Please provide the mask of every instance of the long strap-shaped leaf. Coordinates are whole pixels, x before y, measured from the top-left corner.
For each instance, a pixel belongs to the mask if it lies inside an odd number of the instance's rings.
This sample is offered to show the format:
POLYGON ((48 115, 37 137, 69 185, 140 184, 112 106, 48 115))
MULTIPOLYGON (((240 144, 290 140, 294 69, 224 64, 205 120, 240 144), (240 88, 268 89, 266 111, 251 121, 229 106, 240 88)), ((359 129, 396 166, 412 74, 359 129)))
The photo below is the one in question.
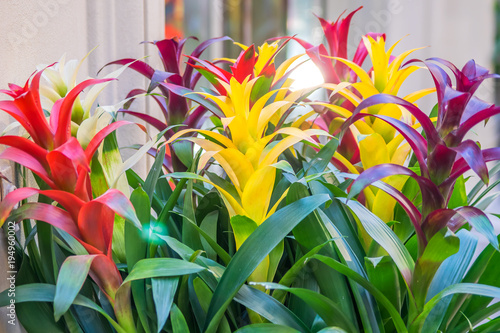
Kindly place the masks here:
POLYGON ((299 222, 322 204, 329 200, 329 195, 317 195, 301 199, 285 207, 272 215, 258 227, 252 235, 244 242, 239 250, 233 257, 222 277, 215 291, 208 310, 204 330, 207 332, 215 332, 222 317, 227 307, 238 290, 258 265, 271 251, 299 222))
MULTIPOLYGON (((16 286, 16 303, 29 302, 53 302, 55 297, 56 289, 56 285, 38 283, 16 286)), ((89 299, 81 295, 77 295, 73 302, 73 304, 85 307, 96 311, 103 315, 110 323, 118 333, 126 333, 126 331, 107 313, 99 306, 89 299)), ((8 295, 8 290, 4 290, 0 295, 0 307, 10 304, 10 298, 8 295)))
POLYGON ((445 289, 439 293, 426 303, 423 310, 420 314, 414 321, 410 327, 410 333, 419 332, 419 331, 425 320, 433 308, 438 304, 440 300, 448 296, 456 294, 469 294, 489 297, 493 297, 500 298, 500 288, 480 284, 468 283, 458 283, 460 284, 455 284, 445 289))
POLYGON ((365 278, 361 275, 340 262, 338 262, 331 258, 321 255, 316 254, 309 258, 319 260, 344 275, 353 280, 359 284, 374 296, 380 304, 386 308, 390 314, 395 326, 397 332, 407 332, 405 325, 398 311, 387 297, 371 283, 365 278))
POLYGON ((349 201, 347 204, 356 215, 369 235, 382 247, 387 251, 399 269, 407 285, 411 285, 412 273, 414 270, 415 264, 411 256, 405 247, 390 228, 382 221, 358 202, 354 201, 349 201))

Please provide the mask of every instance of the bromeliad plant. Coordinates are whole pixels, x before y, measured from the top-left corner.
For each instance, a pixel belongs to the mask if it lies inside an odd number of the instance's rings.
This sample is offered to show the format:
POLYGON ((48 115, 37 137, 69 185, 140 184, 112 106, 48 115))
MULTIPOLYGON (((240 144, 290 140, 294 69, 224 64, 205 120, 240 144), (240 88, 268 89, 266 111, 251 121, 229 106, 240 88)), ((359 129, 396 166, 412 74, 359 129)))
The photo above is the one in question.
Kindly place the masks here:
POLYGON ((494 231, 499 219, 486 212, 495 196, 500 164, 489 168, 486 163, 500 160, 500 148, 481 149, 480 144, 465 137, 473 127, 499 113, 500 109, 473 96, 483 80, 497 76, 470 61, 461 70, 443 59, 405 60, 415 49, 392 57, 395 46, 385 50, 385 34, 373 33, 363 36, 353 59, 346 59, 349 22, 356 11, 333 23, 319 18, 329 46, 315 46, 296 37, 255 47, 235 43, 243 49, 237 59, 204 60, 199 57, 208 46, 227 37, 202 41, 189 57, 182 54, 187 39, 155 41, 165 70, 156 70, 142 60, 122 59, 109 63, 125 65, 102 79, 90 79, 77 84, 77 62, 61 60, 59 64, 37 71, 24 87, 11 84, 4 92, 13 99, 0 101, 0 107, 17 121, 7 131, 23 129, 22 135, 0 135, 1 158, 15 162, 23 181, 0 202, 0 225, 20 225, 12 257, 18 266, 15 297, 7 290, 0 293, 0 305, 15 304, 16 315, 28 332, 468 332, 492 332, 500 329, 499 303, 489 303, 500 296, 498 235, 494 231), (292 65, 301 55, 278 63, 276 56, 292 39, 300 43, 325 77, 324 85, 290 91, 292 65), (160 132, 123 163, 114 131, 131 122, 115 120, 116 111, 142 119, 160 132), (128 67, 149 78, 149 87, 131 90, 115 107, 92 106, 100 91, 128 67), (414 70, 428 70, 436 85, 399 98, 398 89, 414 70), (165 119, 156 119, 150 113, 129 111, 132 101, 145 93, 155 100, 165 119), (155 159, 145 179, 129 168, 148 150, 155 159), (420 97, 436 93, 437 104, 429 115, 414 104, 420 97), (325 88, 330 94, 328 101, 310 101, 310 92, 325 88), (295 118, 293 110, 300 104, 314 107, 312 112, 295 118), (480 179, 469 192, 464 184, 474 178, 480 179), (481 237, 490 243, 485 249, 478 249, 481 237), (200 89, 203 76, 211 86, 200 89), (452 81, 445 69, 455 74, 452 81))

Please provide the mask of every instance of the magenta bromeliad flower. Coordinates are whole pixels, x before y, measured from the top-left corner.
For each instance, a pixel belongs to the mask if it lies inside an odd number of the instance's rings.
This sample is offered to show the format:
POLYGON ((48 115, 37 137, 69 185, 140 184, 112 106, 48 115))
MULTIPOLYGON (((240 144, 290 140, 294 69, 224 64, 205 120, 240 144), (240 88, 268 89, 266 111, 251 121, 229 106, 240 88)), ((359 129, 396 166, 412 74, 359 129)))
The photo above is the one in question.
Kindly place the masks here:
MULTIPOLYGON (((491 222, 482 211, 473 207, 463 207, 453 210, 447 208, 456 180, 468 170, 473 170, 486 185, 489 179, 486 162, 500 160, 500 148, 481 149, 478 142, 469 139, 464 140, 466 134, 475 126, 500 112, 500 107, 484 102, 474 96, 474 92, 485 79, 499 76, 488 71, 471 60, 460 71, 448 61, 436 58, 431 58, 423 62, 430 72, 436 85, 438 104, 438 112, 437 121, 435 125, 427 115, 415 105, 395 96, 383 94, 373 96, 363 101, 344 125, 344 129, 356 120, 369 116, 379 119, 393 126, 406 140, 411 147, 418 163, 420 175, 404 166, 392 164, 383 164, 374 166, 364 171, 354 182, 349 196, 353 197, 367 186, 388 176, 395 175, 406 175, 416 180, 422 193, 422 207, 420 212, 410 201, 404 200, 402 205, 411 218, 419 239, 420 251, 424 249, 427 242, 433 235, 446 226, 455 231, 467 222, 475 226, 479 231, 492 230, 491 222), (368 107, 386 103, 400 105, 409 111, 419 122, 425 134, 425 138, 414 128, 399 120, 387 116, 370 114, 362 112, 368 107), (456 88, 452 88, 452 81, 443 69, 434 62, 445 65, 454 73, 456 80, 456 88)), ((402 198, 401 194, 393 188, 385 189, 398 200, 402 198)), ((491 243, 498 247, 497 238, 488 236, 491 243)))

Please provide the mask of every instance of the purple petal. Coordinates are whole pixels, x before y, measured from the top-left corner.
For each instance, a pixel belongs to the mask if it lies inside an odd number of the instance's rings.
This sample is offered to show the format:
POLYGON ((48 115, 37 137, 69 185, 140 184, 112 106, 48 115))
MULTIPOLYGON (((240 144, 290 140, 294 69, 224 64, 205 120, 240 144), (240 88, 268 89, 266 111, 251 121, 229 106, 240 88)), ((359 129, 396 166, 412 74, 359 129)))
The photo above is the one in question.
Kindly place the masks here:
MULTIPOLYGON (((426 135, 428 141, 431 145, 431 147, 440 142, 441 140, 432 122, 428 116, 417 107, 413 104, 403 99, 396 96, 385 94, 377 94, 368 98, 360 103, 356 109, 355 109, 351 118, 362 111, 364 109, 371 106, 380 104, 391 103, 403 106, 418 120, 422 127, 426 135)), ((348 127, 352 122, 350 118, 345 122, 349 125, 343 125, 348 127)))
POLYGON ((419 176, 409 169, 403 166, 395 164, 381 164, 372 167, 366 170, 362 173, 360 175, 351 186, 351 190, 348 196, 349 199, 358 194, 365 188, 375 182, 389 176, 396 175, 406 175, 415 179, 418 183, 422 194, 423 206, 425 210, 423 213, 424 217, 432 211, 444 207, 444 199, 438 188, 433 182, 426 178, 419 176))
MULTIPOLYGON (((199 44, 194 50, 191 54, 191 56, 195 58, 199 58, 206 48, 213 44, 213 43, 218 42, 230 40, 232 41, 231 37, 226 36, 222 36, 224 37, 218 37, 209 39, 199 44)), ((191 78, 193 70, 193 67, 188 65, 185 70, 183 76, 183 84, 185 87, 189 87, 191 82, 191 78)), ((194 64, 196 62, 192 59, 188 59, 188 63, 194 64)))
POLYGON ((499 113, 500 113, 500 107, 495 106, 478 112, 471 116, 465 121, 463 122, 457 130, 455 135, 457 140, 462 140, 465 136, 469 130, 479 123, 499 113))
MULTIPOLYGON (((398 190, 392 186, 384 182, 380 181, 375 181, 372 185, 382 190, 393 197, 401 206, 405 211, 408 215, 415 229, 418 238, 420 243, 421 242, 423 246, 427 243, 426 238, 420 226, 421 214, 415 205, 402 193, 398 190)), ((346 178, 355 179, 360 176, 348 173, 341 173, 339 176, 346 178)))
POLYGON ((180 59, 177 55, 178 44, 175 40, 171 39, 165 39, 160 41, 155 41, 153 44, 158 48, 160 57, 164 66, 166 72, 174 73, 180 75, 179 63, 180 59))
POLYGON ((125 58, 123 59, 117 60, 109 63, 103 66, 98 72, 98 73, 105 67, 115 64, 122 65, 126 65, 132 63, 129 67, 134 70, 147 77, 150 78, 153 76, 155 70, 151 66, 146 63, 142 61, 130 58, 125 58))
MULTIPOLYGON (((369 116, 377 118, 382 120, 393 126, 406 140, 409 144, 413 150, 418 161, 423 175, 428 174, 427 167, 425 161, 427 157, 427 143, 420 133, 405 123, 392 117, 380 115, 375 115, 363 113, 359 113, 352 116, 349 123, 353 123, 361 118, 369 116)), ((342 129, 348 128, 348 124, 345 124, 342 129)))
MULTIPOLYGON (((470 169, 470 167, 466 161, 462 158, 461 158, 455 162, 452 169, 451 173, 447 180, 440 185, 440 187, 447 187, 451 186, 455 182, 457 178, 470 169)), ((495 147, 497 148, 493 148, 482 150, 482 155, 485 162, 495 161, 500 160, 500 147, 495 147)))
POLYGON ((482 180, 486 184, 488 184, 489 179, 487 167, 483 157, 482 152, 480 148, 477 143, 471 140, 466 140, 457 147, 451 148, 460 154, 470 167, 482 180))
POLYGON ((438 209, 431 212, 426 218, 422 224, 422 228, 424 231, 428 240, 443 228, 447 226, 451 219, 456 215, 456 211, 451 209, 443 208, 442 209, 438 209))
POLYGON ((456 212, 462 217, 480 233, 484 235, 494 247, 498 250, 499 246, 497 237, 496 237, 493 225, 489 219, 483 211, 479 209, 474 207, 466 206, 466 207, 457 208, 456 212))

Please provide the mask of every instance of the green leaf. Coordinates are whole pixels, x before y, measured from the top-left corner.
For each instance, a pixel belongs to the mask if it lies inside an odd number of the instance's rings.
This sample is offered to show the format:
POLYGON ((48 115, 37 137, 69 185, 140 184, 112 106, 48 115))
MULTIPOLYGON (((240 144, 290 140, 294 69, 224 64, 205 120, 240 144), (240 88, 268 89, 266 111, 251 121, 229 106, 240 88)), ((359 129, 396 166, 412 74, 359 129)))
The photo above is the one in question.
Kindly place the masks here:
MULTIPOLYGON (((338 303, 344 314, 352 322, 356 322, 356 316, 347 281, 344 276, 333 270, 319 268, 312 271, 323 294, 335 302, 338 303)), ((325 225, 318 210, 309 215, 299 224, 292 230, 296 241, 301 245, 302 252, 307 252, 333 238, 339 237, 339 234, 332 235, 325 225)), ((294 183, 290 188, 287 197, 287 203, 306 197, 310 196, 309 190, 303 185, 299 183, 294 183)), ((334 248, 331 244, 324 247, 320 253, 322 253, 338 260, 339 258, 334 248)))
POLYGON ((243 285, 233 299, 268 320, 272 323, 280 325, 285 325, 301 332, 310 332, 307 326, 288 308, 264 292, 249 286, 243 285))
MULTIPOLYGON (((389 299, 396 309, 400 309, 402 304, 400 279, 397 268, 391 258, 387 256, 375 258, 365 257, 365 264, 369 281, 389 299)), ((383 319, 390 315, 385 308, 380 308, 383 313, 383 319)))
POLYGON ((144 189, 151 201, 153 198, 153 194, 156 187, 156 184, 162 171, 163 163, 165 156, 166 147, 164 144, 160 149, 155 158, 155 160, 145 180, 144 189))
POLYGON ((215 291, 207 314, 206 329, 207 332, 214 332, 227 307, 238 290, 259 264, 298 223, 309 214, 322 204, 329 200, 329 196, 325 195, 319 195, 301 199, 277 211, 262 223, 243 244, 233 257, 222 277, 215 291))
MULTIPOLYGON (((372 296, 362 287, 350 280, 349 281, 353 295, 357 304, 358 311, 361 317, 361 320, 366 332, 375 331, 383 331, 383 324, 376 304, 372 296)), ((335 239, 334 241, 340 260, 354 271, 365 278, 368 277, 364 268, 352 250, 349 244, 333 223, 323 211, 319 210, 319 217, 327 229, 331 237, 335 239)))
POLYGON ((332 268, 344 275, 353 280, 359 284, 374 296, 377 301, 389 312, 396 328, 397 332, 407 332, 406 327, 398 311, 387 297, 371 283, 366 279, 362 276, 345 265, 338 262, 331 258, 325 256, 319 255, 315 255, 310 258, 312 259, 316 259, 321 261, 332 268))
POLYGON ((292 333, 301 332, 292 328, 285 326, 273 324, 260 323, 262 324, 254 324, 246 326, 235 331, 237 333, 292 333))
POLYGON ((416 304, 419 311, 424 306, 429 287, 432 280, 443 261, 452 255, 458 252, 460 244, 459 238, 449 230, 436 233, 429 241, 423 253, 416 263, 414 274, 414 281, 412 285, 412 290, 415 297, 416 304))
POLYGON ((205 268, 193 263, 178 259, 170 258, 149 258, 138 261, 134 266, 132 270, 124 281, 122 285, 128 282, 141 279, 160 277, 166 277, 186 275, 197 273, 204 270, 205 268))
MULTIPOLYGON (((208 238, 208 239, 212 240, 214 245, 217 244, 217 227, 219 212, 215 210, 206 215, 200 224, 200 228, 208 238)), ((209 242, 206 237, 202 235, 203 237, 201 240, 204 249, 207 254, 207 257, 213 260, 217 260, 217 253, 215 249, 209 242)), ((221 247, 220 249, 225 252, 221 247)), ((230 257, 226 259, 230 259, 230 257)))
MULTIPOLYGON (((16 287, 16 303, 33 302, 53 302, 54 300, 56 290, 56 286, 48 284, 38 283, 32 283, 34 284, 21 285, 16 287)), ((98 312, 106 318, 118 333, 128 333, 123 329, 100 307, 89 299, 81 295, 77 295, 72 304, 89 308, 98 312)), ((7 306, 10 302, 10 298, 8 295, 8 290, 4 290, 0 295, 0 307, 7 306)))
MULTIPOLYGON (((296 329, 302 332, 310 332, 307 326, 292 312, 289 309, 267 294, 261 291, 243 284, 233 299, 251 310, 257 313, 271 322, 276 324, 285 325, 296 329)), ((224 272, 225 268, 219 264, 203 257, 198 257, 195 262, 209 269, 198 274, 211 289, 215 289, 220 278, 224 272)), ((166 236, 160 236, 176 253, 186 260, 189 260, 195 252, 191 249, 172 237, 166 236)))
POLYGON ((313 159, 311 160, 309 168, 306 172, 306 174, 315 174, 323 172, 330 162, 339 144, 339 140, 333 136, 322 148, 317 154, 315 154, 313 159))
POLYGON ((193 226, 193 225, 197 225, 195 218, 194 204, 193 199, 193 180, 188 180, 187 185, 184 197, 183 214, 182 235, 182 242, 188 246, 194 249, 202 249, 202 245, 199 234, 193 226), (185 219, 189 219, 190 221, 194 221, 194 223, 190 223, 185 219))
POLYGON ((172 305, 171 314, 171 320, 173 333, 189 333, 189 329, 186 321, 181 311, 175 304, 172 305))
MULTIPOLYGON (((334 240, 329 240, 315 247, 299 259, 295 261, 295 263, 288 269, 279 282, 279 284, 289 287, 294 281, 298 275, 299 275, 306 265, 308 259, 312 256, 317 253, 327 244, 334 240)), ((285 301, 286 291, 281 290, 276 288, 272 294, 274 298, 282 303, 285 301)))
POLYGON ((408 286, 411 285, 412 275, 415 265, 415 264, 411 256, 407 250, 391 229, 381 220, 357 201, 350 200, 347 205, 354 213, 358 218, 368 234, 383 248, 386 250, 395 263, 408 286))
POLYGON ((167 278, 151 278, 152 290, 153 298, 155 306, 157 318, 157 332, 159 333, 161 331, 167 320, 173 303, 179 280, 179 277, 171 277, 167 278))
MULTIPOLYGON (((217 254, 225 264, 228 264, 231 259, 231 258, 227 252, 214 240, 203 230, 202 231, 201 227, 197 226, 195 222, 189 218, 181 214, 177 214, 183 217, 183 223, 190 223, 191 225, 203 238, 211 247, 217 254)), ((163 239, 165 239, 159 235, 158 236, 163 239)), ((187 248, 191 248, 190 247, 186 245, 187 248)))
MULTIPOLYGON (((206 313, 209 307, 211 300, 213 296, 213 293, 208 286, 204 283, 202 279, 198 278, 193 278, 193 285, 194 291, 197 297, 201 307, 204 312, 206 313)), ((217 331, 221 333, 226 332, 231 332, 230 326, 226 318, 224 316, 221 321, 217 331)))
MULTIPOLYGON (((139 229, 128 222, 125 226, 125 246, 128 271, 131 271, 134 265, 140 260, 146 258, 147 252, 147 243, 146 238, 139 229)), ((146 226, 148 226, 150 221, 151 211, 150 199, 145 191, 139 186, 131 194, 130 200, 136 212, 138 219, 143 227, 143 231, 147 230, 146 226)), ((151 331, 147 314, 146 291, 145 281, 133 281, 131 285, 131 291, 140 321, 146 333, 152 332, 151 331)))
POLYGON ((188 141, 177 141, 172 144, 172 146, 174 151, 176 155, 186 168, 190 168, 193 162, 193 158, 192 143, 188 141))
POLYGON ((57 322, 60 318, 69 308, 82 287, 87 277, 92 261, 95 259, 96 255, 81 255, 77 256, 70 256, 65 260, 60 269, 57 281, 54 302, 54 317, 57 322))
POLYGON ((295 175, 295 173, 290 163, 285 160, 281 160, 276 163, 270 165, 285 172, 295 175))
MULTIPOLYGON (((447 287, 454 284, 461 282, 471 263, 478 241, 478 237, 465 229, 461 229, 456 234, 460 241, 460 247, 457 253, 444 260, 437 271, 429 287, 429 290, 426 297, 426 302, 434 296, 447 287)), ((442 321, 445 316, 446 310, 452 298, 448 297, 447 299, 443 299, 433 310, 425 322, 424 327, 424 331, 430 332, 433 331, 437 331, 442 321)))
POLYGON ((460 283, 448 287, 439 293, 426 303, 422 311, 413 322, 410 327, 410 333, 416 332, 420 332, 422 326, 425 320, 434 307, 444 298, 451 295, 458 294, 467 294, 483 296, 488 297, 500 298, 500 288, 485 285, 470 283, 460 283))
POLYGON ((324 320, 327 325, 332 326, 340 324, 350 332, 354 332, 358 331, 351 321, 345 315, 339 306, 334 302, 325 296, 311 290, 300 288, 290 288, 274 283, 255 283, 263 286, 267 289, 282 289, 295 295, 306 303, 324 320))
POLYGON ((316 333, 347 333, 346 331, 340 328, 336 327, 329 327, 322 329, 316 333))
MULTIPOLYGON (((54 317, 53 306, 46 303, 38 302, 19 302, 19 295, 18 290, 26 285, 34 284, 39 282, 37 275, 31 266, 36 262, 29 262, 35 258, 33 258, 23 255, 20 268, 16 277, 16 287, 15 310, 19 321, 27 331, 36 331, 38 327, 43 327, 55 333, 64 332, 64 326, 62 321, 58 323, 55 322, 54 317)), ((7 288, 0 296, 0 307, 10 304, 13 295, 7 294, 10 292, 7 288)), ((55 285, 50 285, 54 291, 52 295, 53 296, 55 292, 55 285)))
POLYGON ((448 208, 450 209, 454 209, 458 207, 465 206, 467 206, 467 195, 465 185, 465 180, 463 175, 459 177, 458 177, 455 183, 451 197, 448 204, 448 208))

